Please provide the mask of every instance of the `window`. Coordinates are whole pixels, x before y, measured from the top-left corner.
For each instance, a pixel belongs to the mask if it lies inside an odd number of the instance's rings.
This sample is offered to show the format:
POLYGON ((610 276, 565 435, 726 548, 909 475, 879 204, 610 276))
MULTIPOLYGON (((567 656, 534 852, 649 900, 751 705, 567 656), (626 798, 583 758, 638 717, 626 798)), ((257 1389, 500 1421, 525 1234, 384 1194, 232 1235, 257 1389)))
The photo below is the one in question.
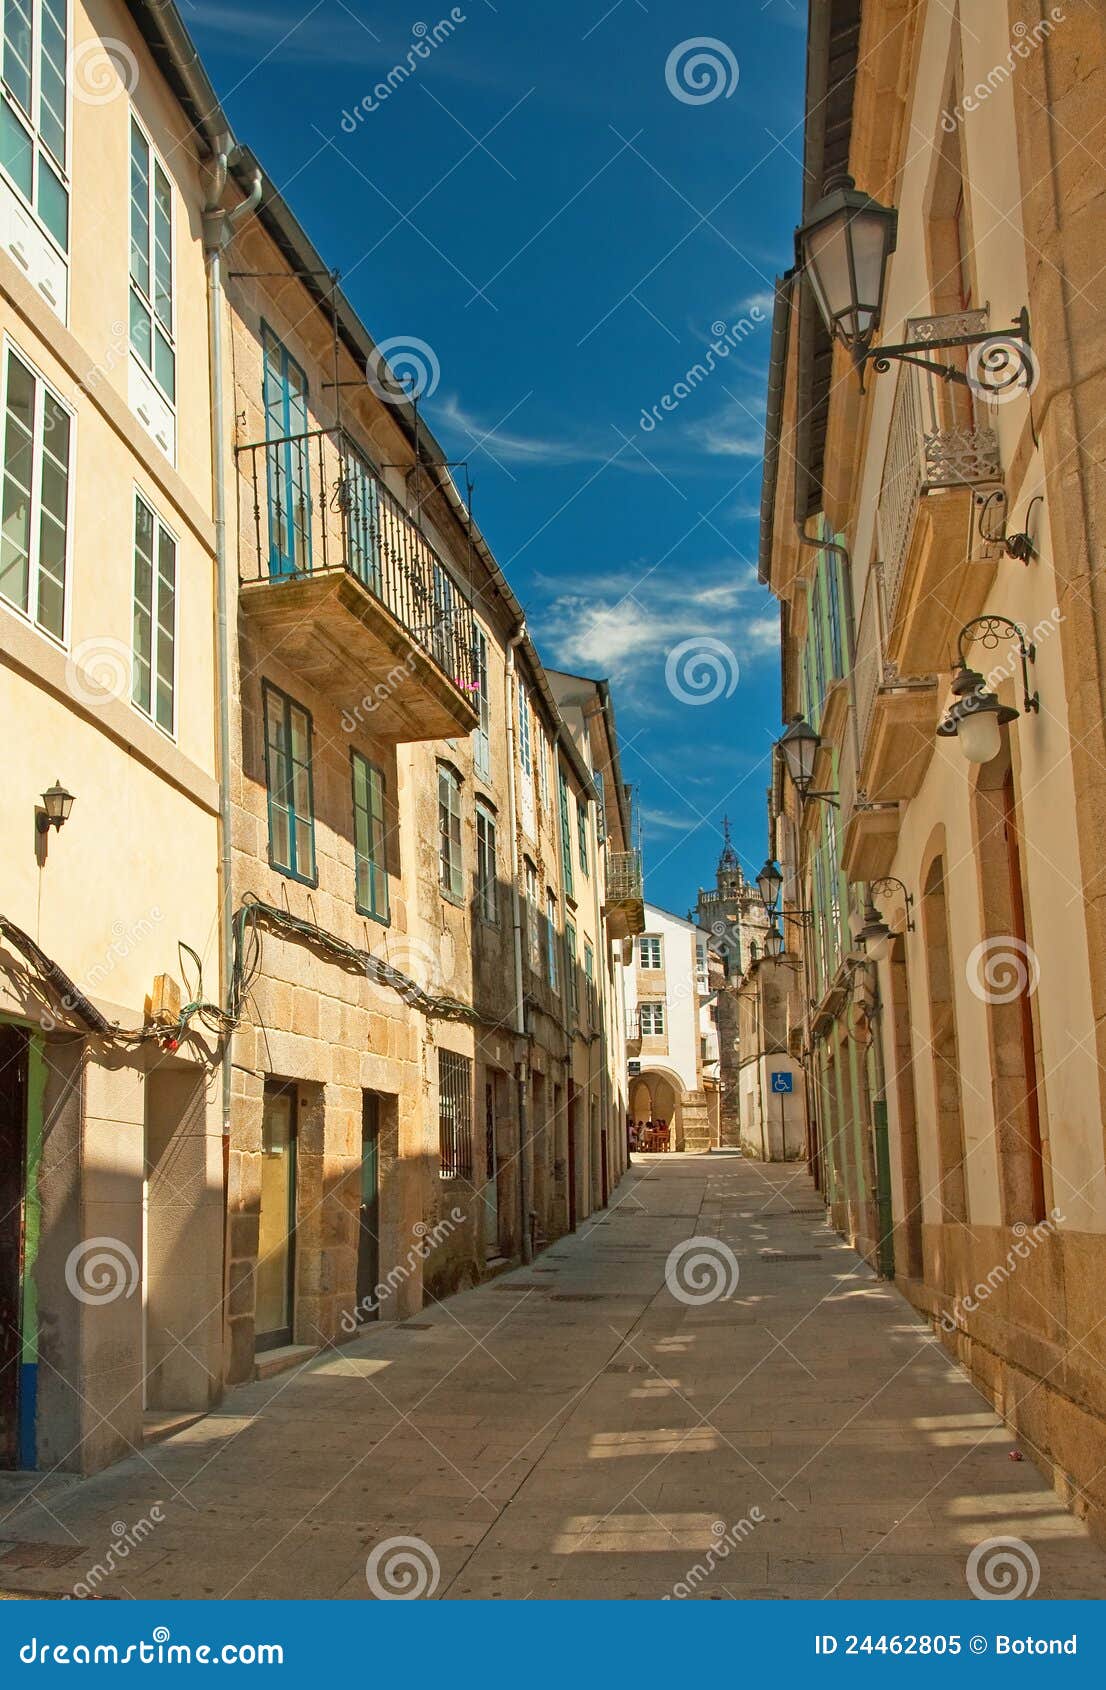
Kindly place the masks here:
POLYGON ((478 801, 476 807, 477 856, 475 898, 477 912, 486 922, 495 923, 497 919, 496 840, 496 824, 494 816, 484 804, 478 801))
POLYGON ((640 1023, 642 1036, 663 1036, 665 1031, 664 1018, 664 1003, 660 1001, 647 1001, 640 1004, 640 1023))
POLYGON ((175 708, 176 581, 177 541, 142 497, 135 495, 132 701, 168 735, 174 732, 175 708))
POLYGON ((342 447, 343 498, 348 566, 377 598, 382 598, 380 485, 365 460, 347 439, 342 447))
POLYGON ((67 126, 67 0, 4 0, 3 87, 0 97, 0 165, 60 248, 67 251, 69 198, 66 168, 67 126))
POLYGON ((595 1012, 596 1007, 594 999, 595 983, 594 951, 590 941, 585 940, 584 947, 584 972, 587 989, 587 996, 589 1019, 595 1012))
POLYGON ((567 982, 569 1010, 575 1015, 579 1008, 579 990, 577 974, 578 959, 577 944, 577 934, 575 926, 571 921, 566 921, 567 982))
POLYGON ((359 752, 352 751, 355 868, 355 901, 358 912, 385 923, 389 920, 385 816, 385 788, 383 773, 359 752))
POLYGON ((578 797, 576 806, 577 834, 579 865, 582 874, 587 877, 589 873, 587 823, 587 803, 582 797, 578 797))
POLYGON ((453 581, 439 563, 435 563, 433 570, 433 613, 432 644, 433 654, 441 669, 458 684, 462 682, 461 666, 457 657, 457 629, 455 625, 455 605, 456 593, 453 581))
POLYGON ((447 766, 439 764, 438 771, 440 852, 439 883, 443 894, 458 900, 463 897, 463 878, 461 824, 461 781, 456 772, 447 766))
POLYGON ((839 575, 836 555, 828 552, 825 563, 829 614, 829 627, 831 662, 834 678, 842 678, 844 674, 839 575))
POLYGON ((438 1055, 439 1107, 439 1177, 443 1179, 463 1178, 471 1179, 473 1170, 472 1149, 472 1102, 471 1059, 440 1048, 438 1055))
POLYGON ((22 359, 9 349, 6 360, 3 493, 0 515, 0 594, 43 630, 60 640, 64 638, 72 425, 71 413, 22 359))
POLYGON ((172 196, 169 178, 134 117, 131 124, 130 221, 130 344, 136 356, 171 403, 175 401, 172 196))
POLYGON ((538 887, 536 870, 533 864, 527 858, 525 866, 525 875, 528 941, 528 953, 531 970, 536 974, 540 973, 542 966, 542 955, 540 929, 540 913, 538 901, 538 887))
POLYGON ((544 732, 539 732, 537 754, 538 780, 538 793, 539 801, 543 809, 547 809, 549 804, 549 761, 551 753, 550 743, 544 732))
POLYGON ((660 969, 662 965, 662 937, 658 935, 642 935, 639 940, 639 958, 641 969, 660 969))
POLYGON ((483 631, 478 626, 474 630, 474 657, 479 721, 474 738, 474 766, 477 774, 486 779, 490 776, 490 702, 488 694, 487 641, 483 631))
POLYGON ((548 981, 553 991, 559 992, 559 973, 557 955, 557 905, 555 896, 552 891, 547 891, 546 914, 546 961, 548 981))
POLYGON ((266 741, 270 864, 300 880, 316 883, 313 803, 312 752, 311 745, 312 727, 310 714, 267 681, 263 685, 266 741))
POLYGON ((530 709, 524 689, 519 684, 518 691, 519 742, 519 757, 524 777, 528 780, 532 778, 532 753, 530 709))
POLYGON ((304 372, 273 333, 263 323, 263 404, 265 413, 270 574, 281 577, 310 570, 310 482, 308 452, 308 387, 304 372))
POLYGON ((559 769, 559 800, 562 855, 562 868, 565 894, 570 897, 574 896, 574 880, 571 836, 569 814, 569 794, 564 769, 559 769))

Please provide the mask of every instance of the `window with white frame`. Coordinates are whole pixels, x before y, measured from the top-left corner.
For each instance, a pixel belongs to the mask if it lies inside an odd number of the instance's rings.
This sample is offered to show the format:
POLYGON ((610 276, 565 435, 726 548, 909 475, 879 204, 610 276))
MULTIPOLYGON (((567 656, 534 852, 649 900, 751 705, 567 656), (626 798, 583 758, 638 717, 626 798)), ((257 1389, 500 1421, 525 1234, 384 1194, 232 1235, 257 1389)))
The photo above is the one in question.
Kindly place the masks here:
POLYGON ((519 757, 524 777, 529 781, 532 776, 532 750, 530 709, 525 691, 520 684, 518 692, 519 732, 519 757))
POLYGON ((174 733, 175 717, 177 541, 148 503, 136 492, 135 501, 132 690, 132 702, 167 734, 174 733))
POLYGON ((639 961, 641 969, 660 969, 662 965, 663 953, 661 935, 646 935, 639 937, 639 961))
POLYGON ((477 626, 474 630, 474 662, 479 720, 474 735, 474 766, 477 774, 486 779, 490 776, 490 702, 488 694, 488 662, 487 639, 482 629, 477 626))
POLYGON ((0 166, 63 253, 68 249, 69 197, 67 166, 67 0, 4 0, 2 87, 0 94, 0 166))
POLYGON ((497 919, 496 843, 496 820, 490 809, 478 800, 476 806, 476 836, 477 840, 475 901, 477 913, 483 920, 494 924, 497 919))
POLYGON ((665 1007, 663 1001, 644 1001, 639 1005, 640 1028, 643 1037, 652 1036, 663 1036, 665 1031, 665 1024, 664 1015, 665 1007))
POLYGON ((0 502, 0 595, 44 631, 60 641, 65 637, 66 585, 69 532, 70 471, 74 429, 71 413, 32 368, 9 346, 4 361, 3 487, 0 502))
POLYGON ((172 197, 170 179, 136 119, 132 115, 130 162, 130 338, 131 349, 171 405, 175 402, 175 374, 172 197))

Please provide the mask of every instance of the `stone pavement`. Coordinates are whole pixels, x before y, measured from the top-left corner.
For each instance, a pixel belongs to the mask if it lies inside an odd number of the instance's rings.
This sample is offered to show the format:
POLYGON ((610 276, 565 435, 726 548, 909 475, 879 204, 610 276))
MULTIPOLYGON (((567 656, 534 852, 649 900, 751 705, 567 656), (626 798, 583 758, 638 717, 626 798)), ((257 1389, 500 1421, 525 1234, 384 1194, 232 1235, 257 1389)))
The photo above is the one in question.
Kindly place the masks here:
POLYGON ((1028 1548, 1011 1552, 1028 1577, 1039 1563, 1038 1598, 1106 1595, 1106 1558, 1028 1460, 1010 1461, 1011 1435, 895 1290, 881 1281, 828 1229, 804 1168, 757 1165, 728 1155, 638 1157, 611 1204, 533 1264, 324 1355, 298 1371, 235 1391, 215 1414, 93 1479, 0 1480, 0 1584, 10 1591, 64 1593, 85 1585, 102 1597, 371 1597, 366 1561, 378 1590, 402 1585, 447 1598, 650 1598, 689 1593, 701 1598, 968 1597, 967 1557, 990 1538, 1018 1537, 1028 1548), (666 1285, 670 1252, 694 1235, 714 1241, 687 1255, 666 1285))

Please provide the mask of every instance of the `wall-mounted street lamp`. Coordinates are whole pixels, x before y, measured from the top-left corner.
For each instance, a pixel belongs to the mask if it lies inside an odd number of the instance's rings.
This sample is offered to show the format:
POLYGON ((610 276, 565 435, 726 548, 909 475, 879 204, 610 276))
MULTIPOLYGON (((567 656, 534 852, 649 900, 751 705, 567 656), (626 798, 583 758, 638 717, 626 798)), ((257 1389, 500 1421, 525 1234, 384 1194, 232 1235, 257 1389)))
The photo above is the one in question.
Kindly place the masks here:
POLYGON ((796 715, 777 744, 783 756, 788 773, 804 804, 809 799, 817 799, 838 806, 838 794, 811 790, 815 760, 822 743, 821 738, 801 715, 796 715))
POLYGON ((779 865, 775 860, 768 858, 756 878, 756 885, 766 911, 770 913, 775 910, 782 887, 783 875, 779 865))
POLYGON ((952 683, 954 700, 936 731, 939 737, 957 737, 964 756, 970 762, 982 764, 990 761, 1001 751, 1001 726, 1016 719, 1020 713, 1015 707, 1002 705, 995 693, 987 690, 984 675, 968 667, 965 648, 977 639, 986 649, 995 649, 1002 637, 1016 642, 1021 660, 1023 688, 1023 711, 1027 714, 1040 711, 1039 691, 1030 691, 1028 664, 1035 661, 1035 647, 1018 624, 1000 615, 984 615, 965 624, 958 637, 958 668, 952 683))
POLYGON ((76 798, 62 786, 60 782, 55 781, 54 785, 46 790, 42 795, 42 809, 36 808, 36 827, 38 832, 45 833, 52 827, 59 830, 67 820, 76 798))
POLYGON ((795 236, 797 261, 806 275, 828 332, 850 352, 863 390, 865 365, 872 359, 877 371, 887 371, 892 360, 916 364, 947 381, 995 394, 1030 385, 1035 371, 1030 351, 1028 315, 1024 306, 1008 332, 991 331, 873 347, 872 342, 881 321, 885 299, 887 265, 897 239, 897 212, 858 190, 852 177, 844 173, 827 181, 825 192, 795 236), (956 366, 922 355, 935 350, 980 347, 971 378, 956 366))
POLYGON ((912 915, 913 898, 901 880, 892 876, 885 876, 869 882, 863 925, 856 934, 857 943, 875 960, 880 960, 885 953, 894 932, 881 916, 874 902, 876 893, 889 891, 893 887, 897 887, 903 895, 906 913, 906 931, 912 932, 916 929, 912 915))
POLYGON ((48 837, 51 829, 60 830, 68 818, 75 801, 74 795, 61 785, 60 781, 55 781, 54 785, 41 794, 41 805, 35 807, 35 855, 40 868, 45 864, 48 837))
POLYGON ((782 955, 785 947, 784 936, 773 918, 764 939, 764 955, 770 959, 777 959, 782 955))

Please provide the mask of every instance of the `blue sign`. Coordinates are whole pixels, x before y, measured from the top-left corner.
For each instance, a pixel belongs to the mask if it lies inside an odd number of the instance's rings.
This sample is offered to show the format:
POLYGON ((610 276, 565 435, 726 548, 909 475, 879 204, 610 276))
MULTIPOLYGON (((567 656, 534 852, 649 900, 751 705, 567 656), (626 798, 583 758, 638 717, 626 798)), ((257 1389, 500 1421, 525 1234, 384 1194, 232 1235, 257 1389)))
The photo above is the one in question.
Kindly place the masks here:
POLYGON ((789 1094, 793 1092, 793 1073, 783 1071, 773 1071, 771 1075, 771 1089, 773 1094, 789 1094))

